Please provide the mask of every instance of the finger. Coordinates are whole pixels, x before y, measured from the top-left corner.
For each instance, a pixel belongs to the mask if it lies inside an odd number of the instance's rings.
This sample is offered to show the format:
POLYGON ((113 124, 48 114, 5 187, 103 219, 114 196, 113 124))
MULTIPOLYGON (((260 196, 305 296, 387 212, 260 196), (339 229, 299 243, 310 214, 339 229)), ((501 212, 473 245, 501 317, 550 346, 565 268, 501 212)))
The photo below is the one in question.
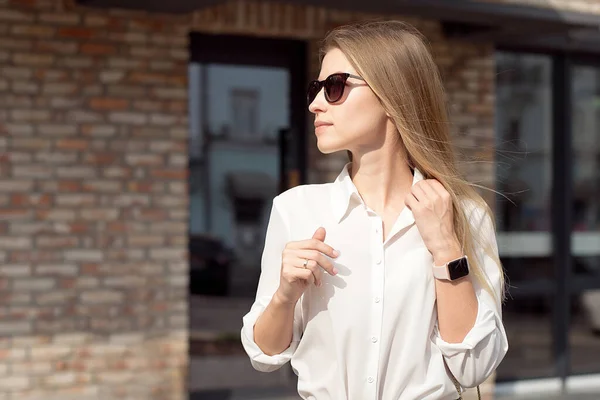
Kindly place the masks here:
POLYGON ((427 181, 422 181, 419 187, 425 194, 426 197, 430 203, 433 203, 440 197, 437 192, 431 185, 430 180, 425 180, 427 181))
POLYGON ((415 198, 418 202, 424 202, 428 199, 426 194, 419 183, 414 185, 413 185, 411 189, 411 192, 415 198))
POLYGON ((306 240, 295 242, 290 243, 290 248, 295 249, 305 249, 316 250, 330 257, 335 258, 339 255, 339 252, 334 249, 330 246, 319 240, 315 239, 306 240))
POLYGON ((321 268, 325 270, 331 275, 337 274, 337 270, 335 268, 333 264, 326 256, 319 252, 315 250, 298 250, 296 253, 299 259, 303 260, 302 263, 307 259, 315 261, 321 268))
POLYGON ((414 210, 417 206, 418 205, 418 201, 415 196, 411 193, 408 193, 405 198, 405 204, 410 210, 414 210))
POLYGON ((298 258, 298 263, 301 264, 299 268, 305 268, 312 272, 314 278, 314 282, 316 286, 320 287, 322 283, 323 270, 315 260, 308 259, 308 262, 306 262, 306 259, 304 260, 298 258))
POLYGON ((286 264, 286 266, 292 268, 284 268, 282 271, 282 275, 287 281, 292 282, 300 280, 305 281, 309 284, 315 283, 315 278, 312 271, 307 268, 303 268, 301 264, 300 268, 293 264, 286 264))
POLYGON ((324 242, 326 235, 326 231, 323 227, 319 227, 315 232, 312 237, 314 239, 324 242))
POLYGON ((429 182, 430 185, 442 199, 448 199, 451 197, 450 194, 442 184, 442 183, 437 180, 433 179, 429 182))

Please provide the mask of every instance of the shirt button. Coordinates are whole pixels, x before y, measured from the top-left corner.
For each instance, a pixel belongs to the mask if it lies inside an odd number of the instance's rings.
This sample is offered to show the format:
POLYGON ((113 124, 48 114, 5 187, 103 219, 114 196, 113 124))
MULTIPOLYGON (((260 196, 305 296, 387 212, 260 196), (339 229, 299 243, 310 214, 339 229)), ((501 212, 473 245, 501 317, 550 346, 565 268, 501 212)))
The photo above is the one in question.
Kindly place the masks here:
POLYGON ((376 337, 372 337, 371 339, 372 343, 376 343, 377 342, 377 338, 376 337))
POLYGON ((379 303, 380 302, 380 298, 378 297, 375 298, 375 303, 379 303))
POLYGON ((380 260, 382 259, 378 259, 377 261, 376 259, 376 264, 379 265, 380 265, 382 261, 380 260))
POLYGON ((367 379, 369 383, 373 383, 374 381, 373 377, 368 377, 368 379, 367 379))

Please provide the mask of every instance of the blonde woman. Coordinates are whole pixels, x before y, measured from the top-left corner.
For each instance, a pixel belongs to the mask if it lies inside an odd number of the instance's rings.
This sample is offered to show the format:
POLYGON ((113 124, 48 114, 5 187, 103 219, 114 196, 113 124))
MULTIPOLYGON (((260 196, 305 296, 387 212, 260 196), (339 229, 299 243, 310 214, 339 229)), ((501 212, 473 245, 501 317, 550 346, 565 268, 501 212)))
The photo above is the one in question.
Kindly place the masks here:
POLYGON ((419 33, 404 23, 388 21, 343 26, 327 34, 321 54, 321 69, 318 80, 311 82, 308 89, 308 108, 315 116, 315 133, 319 150, 326 154, 346 150, 352 157, 333 183, 298 186, 274 198, 265 244, 255 304, 243 319, 242 342, 256 370, 272 372, 289 361, 298 377, 298 392, 303 399, 369 400, 457 399, 462 387, 475 387, 492 374, 507 352, 508 344, 500 313, 504 287, 491 212, 472 186, 461 178, 453 158, 443 86, 434 61, 419 33))

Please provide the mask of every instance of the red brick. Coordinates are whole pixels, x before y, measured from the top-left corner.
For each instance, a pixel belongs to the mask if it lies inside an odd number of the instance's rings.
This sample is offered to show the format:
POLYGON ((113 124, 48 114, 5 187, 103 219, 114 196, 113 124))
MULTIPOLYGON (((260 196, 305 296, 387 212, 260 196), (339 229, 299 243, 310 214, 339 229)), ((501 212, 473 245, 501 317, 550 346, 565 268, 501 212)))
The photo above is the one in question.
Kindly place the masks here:
POLYGON ((148 119, 146 114, 142 113, 130 112, 112 112, 109 116, 109 121, 113 123, 119 124, 130 125, 142 125, 146 124, 148 119))
POLYGON ((89 39, 93 38, 95 34, 93 29, 81 28, 64 27, 58 29, 58 36, 63 37, 70 38, 85 39, 89 39))
POLYGON ((151 170, 151 177, 155 178, 166 179, 186 179, 188 176, 188 171, 185 167, 180 169, 155 169, 151 170))
POLYGON ((167 219, 167 211, 163 209, 140 209, 135 212, 136 217, 138 217, 143 220, 150 221, 161 221, 167 219))
POLYGON ((68 232, 71 233, 86 233, 90 231, 90 225, 86 223, 82 222, 80 223, 72 223, 68 224, 68 232))
MULTIPOLYGON (((47 95, 53 96, 58 95, 71 95, 75 94, 78 90, 78 84, 70 82, 54 82, 50 83, 46 83, 43 88, 43 93, 47 95)), ((78 100, 77 98, 73 100, 78 100)))
POLYGON ((153 188, 153 183, 149 182, 129 182, 127 186, 129 191, 139 193, 151 193, 153 188))
POLYGON ((103 152, 89 153, 89 152, 85 154, 83 161, 87 164, 104 165, 109 165, 114 163, 118 159, 117 155, 111 152, 103 152))
POLYGON ((39 20, 44 23, 66 25, 76 25, 79 23, 80 19, 79 15, 75 14, 70 14, 63 12, 59 13, 41 13, 39 16, 39 20))
POLYGON ((120 181, 108 180, 88 180, 82 183, 82 190, 87 192, 102 193, 116 193, 122 191, 122 184, 120 181))
POLYGON ((168 75, 164 74, 155 73, 139 72, 132 72, 128 77, 128 81, 136 83, 147 84, 166 83, 169 79, 168 75))
POLYGON ((165 29, 165 22, 154 19, 149 18, 145 19, 139 18, 134 18, 129 21, 129 27, 133 30, 143 31, 147 31, 152 33, 156 33, 161 32, 165 29))
POLYGON ((79 244, 79 238, 72 236, 40 236, 36 238, 36 245, 40 248, 68 248, 77 247, 79 244))
POLYGON ((113 98, 91 98, 90 101, 90 108, 94 110, 125 110, 129 108, 129 101, 125 99, 113 98))
POLYGON ((52 200, 52 196, 50 194, 34 195, 19 194, 15 194, 11 196, 11 201, 12 205, 17 206, 47 206, 51 205, 52 200))
POLYGON ((81 131, 85 136, 98 137, 104 138, 107 137, 111 137, 115 135, 117 130, 114 125, 91 125, 85 124, 81 126, 81 131))
POLYGON ((37 213, 37 219, 42 221, 46 220, 55 221, 73 221, 75 218, 75 210, 55 209, 51 209, 49 210, 37 210, 36 215, 37 213))
POLYGON ((80 190, 81 184, 80 182, 76 181, 59 181, 58 183, 58 187, 59 191, 70 192, 75 192, 80 190))
POLYGON ((187 142, 180 140, 153 140, 150 144, 150 151, 160 153, 165 153, 169 152, 174 153, 182 153, 186 152, 187 148, 187 142))
POLYGON ((29 22, 33 22, 34 19, 34 15, 29 13, 25 13, 17 10, 5 9, 0 9, 0 21, 8 21, 29 22))
POLYGON ((103 177, 108 178, 128 178, 132 176, 132 169, 130 168, 121 167, 117 166, 113 166, 105 168, 104 168, 102 172, 103 173, 103 177))
POLYGON ((33 250, 29 249, 25 251, 11 251, 9 258, 10 262, 39 262, 58 261, 62 261, 64 256, 61 251, 45 251, 33 250))
POLYGON ((11 30, 11 34, 17 36, 40 37, 44 38, 53 36, 56 30, 52 27, 43 25, 15 25, 11 30))
POLYGON ((81 264, 81 273, 84 275, 97 275, 99 270, 99 265, 94 263, 85 263, 81 264))
POLYGON ((168 106, 168 110, 172 112, 174 112, 180 115, 186 113, 188 109, 188 105, 187 102, 179 101, 170 101, 168 106))
POLYGON ((61 193, 56 195, 55 201, 57 206, 62 207, 75 207, 92 206, 96 205, 96 197, 92 194, 82 194, 80 193, 68 194, 61 193))
POLYGON ((37 42, 34 48, 36 51, 57 53, 62 54, 76 54, 78 50, 78 43, 74 42, 58 41, 53 41, 47 40, 37 42))
POLYGON ((127 154, 125 157, 125 161, 132 166, 152 166, 163 165, 165 161, 163 155, 153 154, 127 154))
POLYGON ((117 48, 112 45, 93 43, 86 43, 81 45, 80 50, 81 54, 96 55, 108 55, 117 53, 117 48))
POLYGON ((45 68, 35 70, 35 77, 40 80, 49 81, 59 81, 66 80, 69 75, 66 71, 62 70, 52 70, 45 68))
POLYGON ((119 215, 119 209, 97 208, 93 209, 85 209, 81 210, 80 214, 82 219, 89 221, 109 221, 113 220, 118 219, 119 215))
POLYGON ((56 146, 57 149, 66 150, 86 150, 89 146, 90 142, 88 140, 66 139, 62 139, 57 141, 56 146))
POLYGON ((53 168, 46 166, 35 164, 29 165, 17 165, 13 166, 12 171, 12 176, 19 178, 33 178, 48 179, 52 176, 53 172, 53 168))
POLYGON ((163 108, 163 104, 162 102, 147 100, 135 100, 133 103, 133 109, 141 111, 161 111, 163 108))
POLYGON ((31 220, 32 216, 31 210, 23 209, 8 209, 2 208, 0 211, 0 221, 15 220, 31 220))
POLYGON ((13 62, 17 65, 40 66, 49 66, 53 64, 55 60, 55 56, 51 54, 30 54, 18 53, 13 56, 13 62))

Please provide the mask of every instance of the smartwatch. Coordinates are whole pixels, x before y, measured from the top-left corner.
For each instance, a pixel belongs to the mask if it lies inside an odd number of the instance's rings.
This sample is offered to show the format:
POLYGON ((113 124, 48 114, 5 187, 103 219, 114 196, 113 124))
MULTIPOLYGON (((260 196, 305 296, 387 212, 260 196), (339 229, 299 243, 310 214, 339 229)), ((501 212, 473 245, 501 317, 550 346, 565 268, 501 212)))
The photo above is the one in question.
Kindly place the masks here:
POLYGON ((441 266, 433 265, 433 274, 436 279, 446 280, 450 281, 454 281, 469 275, 469 266, 468 259, 466 255, 465 255, 457 259, 451 261, 441 266))

